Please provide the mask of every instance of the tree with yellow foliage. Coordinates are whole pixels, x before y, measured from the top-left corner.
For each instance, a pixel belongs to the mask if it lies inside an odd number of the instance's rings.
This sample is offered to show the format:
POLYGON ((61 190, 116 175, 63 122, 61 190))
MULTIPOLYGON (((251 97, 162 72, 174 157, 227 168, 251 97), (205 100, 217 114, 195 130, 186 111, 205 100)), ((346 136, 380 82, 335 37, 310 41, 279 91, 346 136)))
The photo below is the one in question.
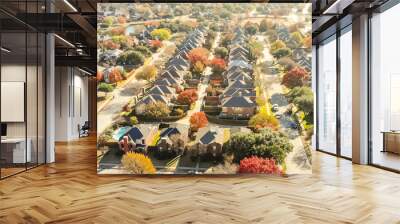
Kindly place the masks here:
POLYGON ((291 33, 291 37, 298 45, 302 45, 303 41, 303 36, 300 32, 296 31, 291 33))
POLYGON ((270 51, 273 52, 277 50, 282 48, 286 48, 286 44, 281 40, 277 40, 271 44, 270 47, 270 51))
POLYGON ((133 174, 153 174, 157 171, 156 170, 151 160, 146 156, 144 154, 132 152, 127 152, 122 158, 121 162, 124 168, 128 171, 133 174))
POLYGON ((160 29, 156 29, 151 32, 151 35, 152 37, 161 41, 170 39, 171 37, 171 31, 169 29, 161 28, 160 29))
POLYGON ((260 128, 269 128, 273 130, 278 130, 279 126, 279 122, 277 118, 276 118, 271 114, 269 114, 265 111, 261 111, 250 118, 249 122, 249 126, 252 127, 259 129, 260 128))
POLYGON ((158 71, 156 67, 153 65, 146 65, 136 74, 136 78, 141 80, 145 80, 150 82, 152 80, 156 77, 158 71))

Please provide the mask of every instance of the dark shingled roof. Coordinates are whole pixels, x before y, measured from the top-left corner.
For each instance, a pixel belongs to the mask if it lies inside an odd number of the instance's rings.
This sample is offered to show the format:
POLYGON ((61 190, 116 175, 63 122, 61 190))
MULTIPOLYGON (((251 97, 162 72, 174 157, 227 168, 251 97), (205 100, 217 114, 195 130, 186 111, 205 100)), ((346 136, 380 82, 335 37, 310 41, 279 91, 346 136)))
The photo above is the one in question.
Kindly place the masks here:
POLYGON ((154 86, 149 90, 148 94, 156 94, 160 95, 169 94, 173 94, 173 91, 168 87, 164 85, 159 85, 161 86, 156 85, 154 86))
POLYGON ((169 86, 173 84, 174 83, 170 83, 167 79, 159 79, 155 81, 154 84, 156 85, 160 85, 169 86))
POLYGON ((169 136, 168 137, 174 134, 180 134, 179 130, 177 128, 173 127, 168 127, 170 128, 167 128, 160 133, 160 137, 165 137, 169 136))
POLYGON ((242 80, 237 80, 235 81, 228 86, 227 89, 236 88, 248 89, 252 89, 254 87, 252 83, 249 83, 242 80))
POLYGON ((156 94, 150 94, 152 95, 148 95, 141 99, 137 104, 137 105, 140 104, 148 104, 152 102, 159 102, 168 103, 168 102, 164 96, 156 94))
POLYGON ((136 127, 133 127, 123 135, 121 136, 119 140, 121 141, 122 140, 124 136, 128 136, 131 140, 135 141, 139 139, 142 139, 144 137, 141 131, 136 127))
POLYGON ((201 142, 199 143, 205 144, 209 144, 214 141, 217 134, 217 133, 212 131, 208 131, 205 135, 203 135, 199 141, 201 142))
POLYGON ((223 103, 222 107, 254 107, 255 105, 255 103, 253 101, 246 97, 240 96, 234 96, 226 99, 223 103))

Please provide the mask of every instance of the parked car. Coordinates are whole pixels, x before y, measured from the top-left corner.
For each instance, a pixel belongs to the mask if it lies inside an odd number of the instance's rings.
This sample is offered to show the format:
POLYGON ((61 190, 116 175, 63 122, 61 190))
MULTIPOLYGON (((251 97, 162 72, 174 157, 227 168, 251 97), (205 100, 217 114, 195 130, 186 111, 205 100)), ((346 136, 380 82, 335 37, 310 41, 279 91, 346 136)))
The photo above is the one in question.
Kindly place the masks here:
POLYGON ((277 112, 279 110, 279 106, 277 104, 273 104, 272 106, 272 110, 273 112, 277 112))
POLYGON ((291 129, 298 129, 299 125, 295 122, 290 122, 289 125, 291 129))

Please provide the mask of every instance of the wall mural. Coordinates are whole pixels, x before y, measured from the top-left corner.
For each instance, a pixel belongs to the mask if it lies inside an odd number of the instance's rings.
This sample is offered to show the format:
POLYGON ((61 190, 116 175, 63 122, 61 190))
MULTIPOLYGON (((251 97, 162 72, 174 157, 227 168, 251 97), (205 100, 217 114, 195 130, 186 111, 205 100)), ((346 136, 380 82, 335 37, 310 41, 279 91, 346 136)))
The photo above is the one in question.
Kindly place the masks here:
POLYGON ((240 4, 228 3, 197 3, 154 4, 150 3, 99 3, 98 8, 98 69, 97 73, 98 87, 98 149, 97 170, 99 174, 221 174, 258 173, 278 175, 311 173, 311 139, 313 132, 313 93, 311 87, 311 4, 253 3, 240 4))

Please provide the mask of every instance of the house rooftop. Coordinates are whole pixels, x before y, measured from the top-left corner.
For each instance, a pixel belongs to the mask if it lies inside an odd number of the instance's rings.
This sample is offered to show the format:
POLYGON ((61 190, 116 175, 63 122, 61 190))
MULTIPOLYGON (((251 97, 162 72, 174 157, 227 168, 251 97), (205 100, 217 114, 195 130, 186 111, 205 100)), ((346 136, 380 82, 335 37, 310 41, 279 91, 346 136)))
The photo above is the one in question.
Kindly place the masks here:
POLYGON ((157 94, 152 94, 148 95, 142 98, 137 104, 137 105, 140 104, 147 104, 151 103, 160 102, 167 104, 168 102, 167 98, 165 96, 157 94))
POLYGON ((128 130, 125 134, 120 137, 119 141, 120 141, 125 137, 123 136, 127 136, 133 141, 135 141, 143 138, 144 136, 140 129, 137 127, 132 127, 132 128, 128 130))
POLYGON ((222 144, 224 143, 224 132, 225 128, 214 128, 207 127, 199 129, 196 135, 196 139, 195 142, 206 145, 211 143, 216 142, 222 144))
POLYGON ((256 104, 251 100, 247 97, 241 96, 231 96, 233 97, 228 97, 227 99, 223 101, 222 106, 223 107, 254 107, 256 104))
POLYGON ((250 89, 254 88, 253 84, 249 82, 247 82, 243 80, 237 80, 233 82, 227 87, 226 91, 232 88, 245 89, 250 89))
POLYGON ((147 94, 164 95, 168 94, 172 94, 174 93, 173 89, 168 87, 164 85, 156 85, 154 86, 149 90, 147 94))

